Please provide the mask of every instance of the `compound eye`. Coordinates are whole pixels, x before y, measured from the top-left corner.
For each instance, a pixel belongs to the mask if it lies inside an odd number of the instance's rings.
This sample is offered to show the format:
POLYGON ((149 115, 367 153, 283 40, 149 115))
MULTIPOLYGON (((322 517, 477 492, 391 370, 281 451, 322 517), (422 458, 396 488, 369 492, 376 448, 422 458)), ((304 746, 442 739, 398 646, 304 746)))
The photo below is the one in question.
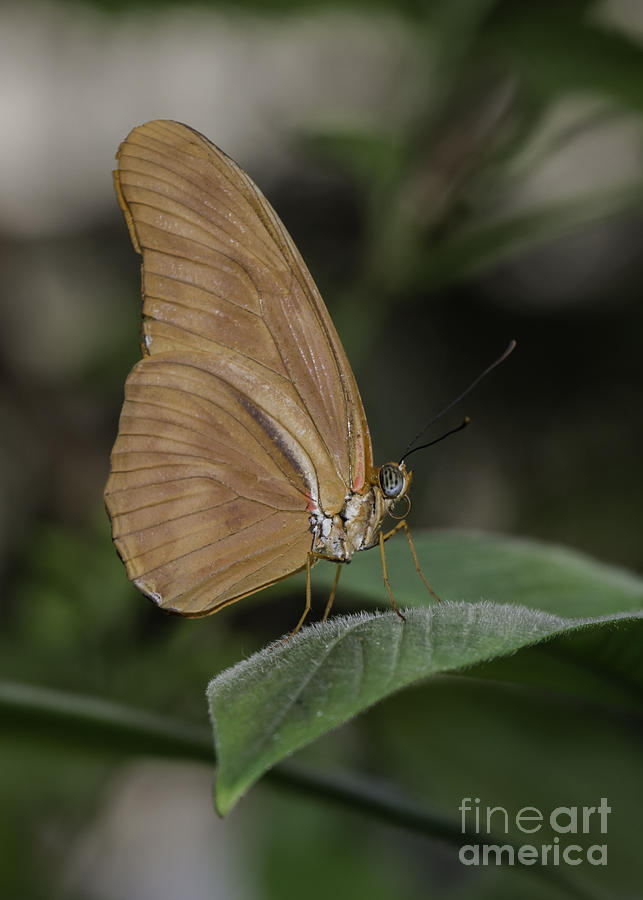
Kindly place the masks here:
POLYGON ((388 498, 395 498, 399 496, 405 487, 405 477, 400 467, 391 463, 389 463, 382 466, 379 471, 379 482, 383 495, 388 498))

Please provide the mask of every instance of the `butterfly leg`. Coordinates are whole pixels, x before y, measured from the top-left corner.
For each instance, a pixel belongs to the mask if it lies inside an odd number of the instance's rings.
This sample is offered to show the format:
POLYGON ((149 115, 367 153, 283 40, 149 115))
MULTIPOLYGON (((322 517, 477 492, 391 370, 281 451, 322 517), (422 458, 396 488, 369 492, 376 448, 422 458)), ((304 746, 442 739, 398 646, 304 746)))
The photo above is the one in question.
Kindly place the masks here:
POLYGON ((401 520, 397 525, 384 535, 381 540, 385 541, 403 528, 407 538, 414 562, 416 570, 427 588, 436 601, 441 602, 440 598, 433 589, 425 577, 421 569, 409 528, 405 520, 401 520))
POLYGON ((301 628, 311 608, 311 559, 313 555, 310 551, 307 556, 306 567, 306 601, 304 610, 295 628, 285 640, 288 640, 296 635, 301 628))
POLYGON ((329 614, 333 604, 334 599, 336 594, 337 588, 342 566, 342 564, 338 563, 334 580, 330 595, 322 618, 322 622, 327 620, 329 614))
POLYGON ((383 540, 386 541, 395 534, 402 528, 406 526, 405 520, 401 520, 390 530, 383 535, 383 540))
MULTIPOLYGON (((385 537, 380 530, 379 537, 379 542, 381 557, 383 577, 386 588, 394 610, 402 621, 406 621, 405 617, 399 610, 395 601, 389 581, 386 563, 384 546, 385 537)), ((395 528, 394 531, 399 529, 395 528)))

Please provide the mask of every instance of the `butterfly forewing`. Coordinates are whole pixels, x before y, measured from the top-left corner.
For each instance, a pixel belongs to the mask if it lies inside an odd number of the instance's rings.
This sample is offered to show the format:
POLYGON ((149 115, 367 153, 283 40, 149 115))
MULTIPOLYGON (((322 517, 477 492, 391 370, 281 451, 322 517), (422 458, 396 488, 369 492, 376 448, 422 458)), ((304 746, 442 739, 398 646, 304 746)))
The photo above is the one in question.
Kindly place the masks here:
POLYGON ((361 490, 372 461, 369 435, 356 383, 322 299, 284 227, 254 184, 231 160, 199 134, 175 122, 151 122, 134 130, 120 147, 116 186, 136 249, 143 254, 144 356, 130 374, 106 492, 115 542, 134 582, 161 605, 188 615, 206 614, 304 567, 311 545, 310 512, 338 513, 349 490, 361 490))

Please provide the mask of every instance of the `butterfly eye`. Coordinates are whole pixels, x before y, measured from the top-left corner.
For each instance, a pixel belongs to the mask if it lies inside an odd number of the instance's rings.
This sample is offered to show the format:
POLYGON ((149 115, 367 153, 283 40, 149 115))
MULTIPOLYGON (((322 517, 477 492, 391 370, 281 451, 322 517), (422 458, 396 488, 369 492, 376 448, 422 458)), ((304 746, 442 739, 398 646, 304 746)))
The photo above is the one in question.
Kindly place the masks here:
POLYGON ((385 497, 390 498, 396 498, 402 493, 405 487, 406 481, 403 471, 398 465, 391 463, 387 463, 380 468, 379 473, 379 482, 381 490, 385 497))

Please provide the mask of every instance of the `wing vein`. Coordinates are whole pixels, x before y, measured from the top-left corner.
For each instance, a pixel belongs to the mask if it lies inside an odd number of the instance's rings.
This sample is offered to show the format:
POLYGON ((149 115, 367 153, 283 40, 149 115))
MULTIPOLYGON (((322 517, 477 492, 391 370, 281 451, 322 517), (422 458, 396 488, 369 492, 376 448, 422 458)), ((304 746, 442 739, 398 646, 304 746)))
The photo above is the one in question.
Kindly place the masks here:
MULTIPOLYGON (((130 532, 118 535, 119 540, 128 537, 158 528, 165 524, 177 522, 183 519, 203 514, 215 509, 220 510, 224 507, 237 502, 239 498, 239 496, 220 503, 174 517, 162 520, 143 528, 135 529, 130 532)), ((152 550, 156 551, 176 542, 176 538, 173 537, 168 540, 152 547, 147 547, 143 554, 131 558, 135 559, 152 550)), ((272 511, 262 516, 253 522, 253 525, 261 521, 275 513, 275 508, 254 499, 251 501, 272 511)), ((181 538, 189 537, 202 531, 202 527, 200 526, 191 531, 181 531, 181 538)), ((215 543, 230 535, 226 534, 219 538, 214 542, 207 543, 202 546, 210 546, 211 543, 215 543)), ((203 547, 193 548, 192 552, 203 547)), ((235 534, 239 532, 231 532, 235 534)))

